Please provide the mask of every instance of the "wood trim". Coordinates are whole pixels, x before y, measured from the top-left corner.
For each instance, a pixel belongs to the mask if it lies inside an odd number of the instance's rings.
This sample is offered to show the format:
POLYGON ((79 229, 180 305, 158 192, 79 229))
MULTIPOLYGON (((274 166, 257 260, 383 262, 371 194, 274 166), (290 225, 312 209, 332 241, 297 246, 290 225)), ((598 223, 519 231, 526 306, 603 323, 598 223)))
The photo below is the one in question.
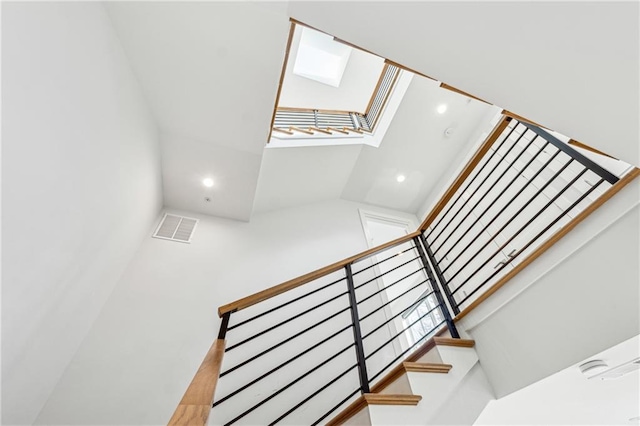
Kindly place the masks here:
POLYGON ((496 125, 491 133, 465 166, 462 171, 440 199, 436 205, 427 216, 419 227, 419 231, 423 232, 427 229, 452 198, 467 178, 475 169, 478 164, 507 127, 512 118, 504 115, 501 120, 496 125))
POLYGON ((438 345, 445 346, 462 347, 471 348, 475 346, 475 341, 470 339, 465 339, 445 337, 434 337, 435 344, 438 345))
POLYGON ((383 112, 394 88, 399 78, 400 72, 396 72, 391 83, 383 101, 379 112, 375 119, 374 123, 371 124, 371 132, 373 132, 374 131, 383 112))
POLYGON ((336 132, 347 135, 349 134, 349 132, 344 130, 339 129, 331 127, 327 127, 327 130, 336 132))
POLYGON ((345 127, 343 127, 343 131, 344 130, 348 132, 352 132, 360 134, 363 134, 363 131, 358 129, 354 129, 345 127))
POLYGON ((405 71, 407 71, 417 75, 434 81, 438 81, 438 80, 432 77, 408 67, 400 64, 394 61, 388 59, 384 59, 386 63, 397 67, 405 71))
POLYGON ((379 89, 382 83, 387 70, 389 66, 389 64, 385 62, 382 71, 377 82, 364 113, 365 116, 369 114, 372 105, 379 89))
MULTIPOLYGON (((371 393, 378 393, 388 386, 404 374, 404 369, 402 363, 400 363, 380 379, 371 389, 371 393)), ((403 361, 408 362, 416 362, 432 349, 436 347, 435 337, 432 337, 420 346, 403 361)), ((436 333, 436 336, 443 334, 449 329, 445 326, 436 333)))
POLYGON ((328 426, 336 426, 344 424, 344 423, 369 405, 417 405, 423 397, 419 395, 401 394, 386 394, 368 393, 360 396, 352 403, 343 410, 335 417, 325 424, 328 426))
POLYGON ((503 110, 502 113, 504 115, 512 118, 517 120, 518 121, 529 123, 539 127, 546 128, 546 127, 532 120, 526 118, 517 114, 511 112, 507 110, 503 110))
POLYGON ((462 95, 479 101, 487 104, 492 105, 492 104, 482 99, 470 94, 469 93, 456 88, 445 83, 440 82, 440 87, 442 88, 462 95))
POLYGON ((275 127, 271 130, 278 132, 290 135, 294 135, 294 132, 292 132, 288 130, 283 129, 275 127))
POLYGON ((279 101, 282 89, 288 63, 289 56, 292 44, 294 34, 295 30, 295 23, 291 22, 289 34, 286 46, 280 78, 277 90, 275 102, 273 110, 270 128, 267 140, 267 145, 271 138, 272 134, 272 130, 274 126, 275 122, 276 112, 278 108, 279 101))
POLYGON ((332 264, 283 283, 219 307, 218 314, 221 318, 224 313, 238 311, 305 284, 318 278, 336 271, 353 262, 373 255, 383 250, 408 241, 421 234, 416 231, 405 236, 370 249, 332 264))
MULTIPOLYGON (((341 425, 368 405, 362 395, 343 410, 335 417, 328 422, 327 426, 341 425)), ((378 393, 399 378, 405 371, 403 363, 401 363, 395 367, 373 386, 370 391, 372 393, 378 393)), ((414 363, 429 351, 436 347, 435 337, 432 337, 419 347, 404 360, 408 363, 414 363)), ((446 333, 449 329, 445 326, 436 332, 436 336, 446 333)))
POLYGON ((569 222, 543 243, 527 257, 499 280, 485 292, 460 312, 453 320, 458 322, 479 305, 502 287, 522 270, 545 252, 581 222, 627 185, 640 176, 640 169, 634 168, 587 207, 569 222))
POLYGON ((325 426, 335 426, 342 425, 349 419, 365 408, 366 408, 367 404, 362 394, 357 399, 343 410, 335 417, 328 421, 325 426))
POLYGON ((452 364, 431 363, 405 362, 402 364, 405 372, 435 373, 448 373, 452 367, 452 364))
POLYGON ((309 127, 310 132, 311 131, 316 131, 325 134, 331 135, 334 134, 330 131, 323 129, 322 129, 315 127, 309 127))
POLYGON ((403 394, 386 394, 368 393, 363 395, 365 402, 369 405, 411 405, 415 406, 421 401, 422 397, 421 395, 403 394))
POLYGON ((611 158, 615 160, 619 160, 618 159, 612 156, 592 147, 581 142, 577 141, 571 138, 568 142, 569 145, 572 145, 586 150, 591 152, 611 158))
POLYGON ((207 425, 208 418, 212 404, 224 354, 225 340, 221 339, 216 339, 212 345, 173 414, 168 425, 178 425, 201 426, 207 425))
POLYGON ((314 135, 314 132, 296 127, 294 126, 290 126, 289 129, 291 131, 295 131, 306 134, 310 135, 314 135))

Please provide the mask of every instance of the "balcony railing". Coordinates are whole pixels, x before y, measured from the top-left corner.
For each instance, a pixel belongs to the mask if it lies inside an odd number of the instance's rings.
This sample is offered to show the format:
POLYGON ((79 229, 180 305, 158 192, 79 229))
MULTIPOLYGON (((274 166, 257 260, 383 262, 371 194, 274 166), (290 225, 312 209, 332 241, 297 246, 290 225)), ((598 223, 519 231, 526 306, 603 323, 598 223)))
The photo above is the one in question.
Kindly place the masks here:
POLYGON ((391 371, 415 351, 423 350, 435 335, 446 330, 454 337, 459 337, 455 322, 496 291, 581 221, 640 174, 640 169, 630 167, 616 176, 539 126, 505 114, 416 232, 279 285, 218 308, 222 320, 219 335, 172 417, 170 424, 206 424, 212 401, 215 424, 275 424, 279 423, 318 424, 325 421, 361 394, 369 393, 386 380, 391 371))
POLYGON ((365 113, 346 111, 325 110, 282 107, 276 108, 273 131, 277 133, 289 135, 301 134, 306 135, 317 135, 325 137, 333 135, 342 135, 352 133, 373 133, 383 113, 390 96, 401 72, 400 68, 390 63, 385 63, 377 84, 372 94, 365 113))
POLYGON ((535 125, 508 118, 503 129, 474 169, 466 178, 441 211, 424 230, 423 237, 427 251, 455 316, 539 247, 540 243, 553 235, 619 181, 617 177, 567 144, 562 142, 548 132, 535 125))

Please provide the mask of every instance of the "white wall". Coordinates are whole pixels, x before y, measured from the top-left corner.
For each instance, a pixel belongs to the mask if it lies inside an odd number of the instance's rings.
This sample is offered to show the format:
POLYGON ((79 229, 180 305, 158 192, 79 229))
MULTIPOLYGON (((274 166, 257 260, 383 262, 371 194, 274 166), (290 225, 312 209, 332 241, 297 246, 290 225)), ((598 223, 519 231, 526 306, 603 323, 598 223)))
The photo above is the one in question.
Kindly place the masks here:
POLYGON ((640 181, 635 181, 606 203, 462 320, 458 326, 476 340, 476 348, 482 365, 498 397, 504 396, 628 339, 640 333, 640 274, 638 260, 640 256, 640 181))
MULTIPOLYGON (((255 215, 249 224, 202 215, 191 245, 150 238, 145 240, 38 419, 37 424, 162 424, 168 420, 217 333, 219 322, 216 312, 217 307, 367 249, 358 211, 360 204, 344 201, 332 201, 255 215)), ((414 220, 414 215, 404 215, 414 220)))
POLYGON ((305 108, 351 111, 365 113, 370 99, 375 89, 384 65, 384 59, 357 49, 352 49, 339 87, 330 86, 293 73, 303 27, 297 26, 292 43, 286 73, 279 100, 279 106, 305 108))
POLYGON ((451 185, 460 174, 468 162, 473 156, 484 142, 502 116, 501 110, 496 107, 490 107, 485 113, 479 121, 479 125, 469 135, 463 146, 452 159, 446 163, 446 171, 431 185, 427 194, 423 199, 422 203, 417 210, 417 217, 419 217, 422 221, 442 197, 451 185))
POLYGON ((341 2, 338 14, 334 3, 321 1, 309 2, 290 2, 289 11, 292 17, 377 54, 412 68, 530 119, 633 164, 640 164, 638 140, 639 132, 639 47, 638 2, 537 2, 505 1, 451 2, 444 1, 414 2, 341 2))
POLYGON ((7 424, 29 424, 34 420, 95 319, 146 232, 156 217, 161 205, 160 161, 156 127, 102 5, 97 3, 2 3, 2 143, 3 246, 2 307, 2 423, 7 424))

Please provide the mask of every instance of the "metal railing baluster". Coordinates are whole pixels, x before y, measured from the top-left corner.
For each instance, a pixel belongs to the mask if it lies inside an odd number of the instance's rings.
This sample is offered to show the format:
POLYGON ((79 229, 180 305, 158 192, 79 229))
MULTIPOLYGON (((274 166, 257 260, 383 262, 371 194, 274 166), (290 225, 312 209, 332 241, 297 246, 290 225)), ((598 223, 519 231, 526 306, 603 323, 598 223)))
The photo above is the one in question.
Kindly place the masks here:
POLYGON ((360 383, 361 391, 363 393, 369 393, 369 382, 367 376, 367 369, 366 365, 360 325, 360 320, 358 312, 358 307, 352 273, 350 264, 346 264, 345 267, 347 278, 347 283, 351 313, 354 339, 360 383))

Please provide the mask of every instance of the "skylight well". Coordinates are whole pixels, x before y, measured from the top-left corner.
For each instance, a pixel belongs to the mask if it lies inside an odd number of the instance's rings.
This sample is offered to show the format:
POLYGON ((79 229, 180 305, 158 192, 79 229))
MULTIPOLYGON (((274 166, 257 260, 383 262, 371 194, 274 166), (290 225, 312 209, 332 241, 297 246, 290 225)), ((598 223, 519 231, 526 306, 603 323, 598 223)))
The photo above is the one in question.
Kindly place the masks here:
POLYGON ((352 50, 349 46, 334 41, 332 37, 326 34, 304 27, 302 30, 302 34, 294 66, 293 73, 300 76, 325 84, 335 87, 339 87, 352 50))

